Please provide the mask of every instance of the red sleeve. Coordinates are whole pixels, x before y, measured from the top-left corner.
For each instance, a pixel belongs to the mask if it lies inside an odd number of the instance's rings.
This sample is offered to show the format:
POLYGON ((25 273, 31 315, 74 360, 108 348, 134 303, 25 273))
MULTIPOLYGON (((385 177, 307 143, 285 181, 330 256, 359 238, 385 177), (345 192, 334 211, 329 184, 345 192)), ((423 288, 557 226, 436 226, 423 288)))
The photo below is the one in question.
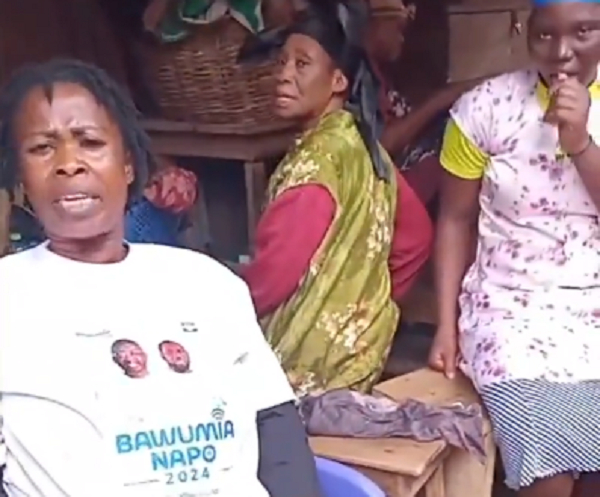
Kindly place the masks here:
POLYGON ((398 189, 398 198, 393 240, 389 260, 389 265, 392 281, 392 297, 397 303, 404 297, 418 275, 419 271, 430 256, 433 236, 432 223, 424 206, 415 193, 400 173, 396 170, 398 189))
POLYGON ((292 296, 308 269, 311 259, 321 244, 334 218, 336 207, 335 202, 325 187, 318 185, 305 185, 288 190, 281 195, 266 208, 259 221, 256 232, 255 256, 251 263, 241 269, 241 275, 248 284, 259 319, 270 313, 292 296))

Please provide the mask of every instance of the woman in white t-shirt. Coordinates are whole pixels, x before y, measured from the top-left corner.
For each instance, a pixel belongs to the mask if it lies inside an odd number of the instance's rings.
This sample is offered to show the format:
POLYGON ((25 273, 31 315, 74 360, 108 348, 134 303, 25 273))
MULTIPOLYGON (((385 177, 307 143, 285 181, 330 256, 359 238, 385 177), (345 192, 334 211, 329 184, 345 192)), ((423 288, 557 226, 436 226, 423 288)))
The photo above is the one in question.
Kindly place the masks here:
POLYGON ((124 243, 124 209, 144 185, 154 166, 148 138, 140 126, 135 108, 123 91, 100 69, 76 61, 60 60, 25 68, 11 79, 2 96, 0 111, 4 125, 0 131, 0 187, 10 189, 20 181, 49 239, 43 246, 0 259, 0 388, 5 458, 3 486, 8 497, 196 497, 212 495, 223 497, 316 497, 319 493, 314 463, 294 401, 294 395, 274 355, 262 337, 247 288, 233 273, 209 258, 189 250, 124 243))

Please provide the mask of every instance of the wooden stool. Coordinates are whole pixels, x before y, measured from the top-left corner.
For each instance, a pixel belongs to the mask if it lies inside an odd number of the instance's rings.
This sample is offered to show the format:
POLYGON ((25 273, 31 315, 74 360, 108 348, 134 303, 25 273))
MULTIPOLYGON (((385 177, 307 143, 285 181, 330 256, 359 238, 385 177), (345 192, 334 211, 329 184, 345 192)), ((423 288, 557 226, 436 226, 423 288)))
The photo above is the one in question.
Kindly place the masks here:
MULTIPOLYGON (((409 398, 437 405, 447 405, 459 402, 468 405, 480 402, 478 396, 468 379, 461 375, 453 380, 448 380, 441 374, 428 369, 422 369, 400 377, 391 379, 375 386, 374 390, 399 401, 409 398)), ((447 453, 442 462, 443 468, 443 487, 445 491, 445 497, 466 497, 470 496, 485 497, 491 497, 494 477, 494 468, 496 451, 489 420, 485 418, 484 423, 484 446, 486 457, 484 464, 480 463, 475 457, 462 450, 449 448, 447 453)))
MULTIPOLYGON (((465 451, 452 448, 442 441, 421 443, 406 439, 393 438, 387 439, 361 439, 314 437, 310 439, 310 444, 316 455, 335 460, 351 466, 369 477, 381 487, 389 497, 413 497, 418 494, 424 497, 491 497, 494 473, 495 449, 489 421, 485 419, 484 430, 486 459, 484 465, 465 451)), ((478 397, 468 380, 461 376, 451 381, 440 374, 427 369, 421 369, 412 373, 386 381, 376 386, 373 390, 399 401, 409 398, 437 405, 447 405, 460 402, 467 405, 479 402, 478 397)))

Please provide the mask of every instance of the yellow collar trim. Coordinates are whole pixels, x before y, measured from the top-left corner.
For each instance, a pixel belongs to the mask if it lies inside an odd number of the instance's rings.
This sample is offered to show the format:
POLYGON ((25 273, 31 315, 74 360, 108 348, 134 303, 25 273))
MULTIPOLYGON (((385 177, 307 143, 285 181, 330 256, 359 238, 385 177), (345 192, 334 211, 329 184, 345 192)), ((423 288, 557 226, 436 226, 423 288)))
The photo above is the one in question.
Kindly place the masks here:
MULTIPOLYGON (((550 96, 548 88, 540 81, 538 81, 535 90, 537 98, 541 106, 544 111, 548 108, 550 101, 550 96)), ((595 81, 588 87, 591 99, 594 100, 600 101, 600 81, 595 81)))

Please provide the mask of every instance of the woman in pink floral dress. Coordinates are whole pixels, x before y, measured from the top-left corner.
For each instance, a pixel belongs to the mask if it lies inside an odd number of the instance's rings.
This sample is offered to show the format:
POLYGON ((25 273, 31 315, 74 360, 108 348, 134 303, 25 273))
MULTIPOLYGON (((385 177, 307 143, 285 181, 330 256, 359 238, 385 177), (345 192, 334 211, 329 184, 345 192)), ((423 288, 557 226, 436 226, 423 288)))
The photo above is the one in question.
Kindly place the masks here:
POLYGON ((489 412, 504 465, 508 486, 519 491, 519 497, 570 497, 574 495, 600 496, 594 473, 600 471, 600 151, 600 83, 597 69, 600 58, 600 1, 536 0, 529 27, 529 46, 534 67, 489 80, 460 98, 452 108, 441 154, 444 173, 437 245, 439 325, 430 356, 431 365, 452 377, 457 365, 471 378, 489 412))

